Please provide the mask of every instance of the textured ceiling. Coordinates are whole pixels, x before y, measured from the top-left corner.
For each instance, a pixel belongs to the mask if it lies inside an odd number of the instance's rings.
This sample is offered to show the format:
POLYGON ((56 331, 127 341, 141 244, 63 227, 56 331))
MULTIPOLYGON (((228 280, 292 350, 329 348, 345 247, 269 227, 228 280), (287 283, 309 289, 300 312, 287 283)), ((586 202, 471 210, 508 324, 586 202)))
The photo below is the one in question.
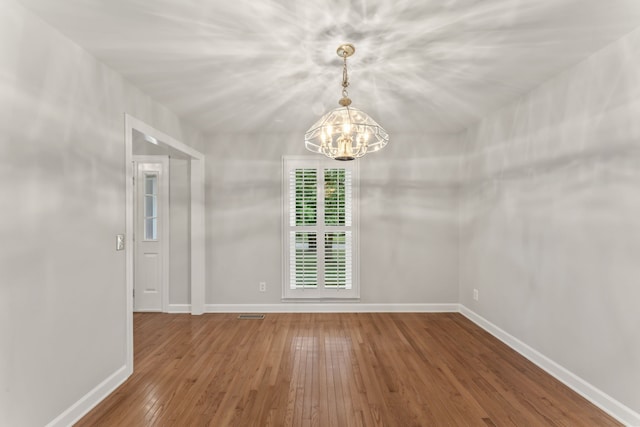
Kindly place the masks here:
POLYGON ((236 0, 22 0, 23 4, 174 112, 208 132, 303 132, 325 111, 336 107, 340 95, 341 61, 334 52, 341 42, 352 42, 358 51, 349 61, 351 83, 350 94, 355 106, 365 110, 390 132, 458 131, 640 25, 640 0, 366 0, 352 1, 316 0, 312 1, 236 0))

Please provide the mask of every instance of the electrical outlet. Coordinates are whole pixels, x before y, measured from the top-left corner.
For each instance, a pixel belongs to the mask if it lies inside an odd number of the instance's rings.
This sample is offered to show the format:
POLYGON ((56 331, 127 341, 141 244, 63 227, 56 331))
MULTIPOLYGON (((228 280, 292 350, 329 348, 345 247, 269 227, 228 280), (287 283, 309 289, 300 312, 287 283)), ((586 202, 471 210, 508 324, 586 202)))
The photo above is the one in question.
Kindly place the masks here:
POLYGON ((262 292, 266 292, 266 282, 259 282, 259 291, 262 292))
POLYGON ((474 289, 473 292, 473 299, 476 301, 480 300, 479 299, 479 293, 478 289, 474 289))

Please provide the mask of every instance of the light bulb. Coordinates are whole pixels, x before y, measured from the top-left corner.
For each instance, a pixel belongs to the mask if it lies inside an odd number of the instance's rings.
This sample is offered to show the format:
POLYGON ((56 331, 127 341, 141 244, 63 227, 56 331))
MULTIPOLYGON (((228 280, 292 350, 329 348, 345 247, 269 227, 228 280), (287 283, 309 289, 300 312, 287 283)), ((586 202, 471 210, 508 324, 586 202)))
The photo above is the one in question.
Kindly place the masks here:
POLYGON ((351 123, 349 122, 345 122, 343 125, 343 133, 345 134, 349 134, 351 131, 351 123))
POLYGON ((330 125, 329 124, 326 128, 327 134, 330 136, 332 133, 332 126, 330 125))

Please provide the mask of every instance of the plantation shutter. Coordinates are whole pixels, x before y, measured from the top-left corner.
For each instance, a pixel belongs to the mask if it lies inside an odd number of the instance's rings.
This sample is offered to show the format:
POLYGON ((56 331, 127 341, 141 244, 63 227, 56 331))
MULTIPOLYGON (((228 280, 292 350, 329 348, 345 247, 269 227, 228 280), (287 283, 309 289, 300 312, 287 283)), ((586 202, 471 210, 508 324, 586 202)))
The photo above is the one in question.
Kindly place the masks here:
POLYGON ((324 242, 324 270, 325 286, 349 289, 352 285, 352 234, 350 230, 352 223, 351 207, 352 201, 351 193, 352 187, 352 175, 350 170, 335 168, 331 169, 324 169, 324 219, 325 223, 324 242))
POLYGON ((333 162, 314 160, 285 162, 286 192, 285 212, 286 270, 286 282, 284 296, 298 298, 352 297, 357 296, 357 292, 344 292, 354 289, 354 217, 353 196, 354 190, 352 166, 339 167, 333 162))
POLYGON ((318 186, 318 178, 317 169, 305 168, 290 169, 289 178, 289 221, 291 229, 290 234, 290 260, 289 267, 290 287, 295 288, 316 287, 318 283, 317 239, 318 235, 315 228, 317 224, 318 186))

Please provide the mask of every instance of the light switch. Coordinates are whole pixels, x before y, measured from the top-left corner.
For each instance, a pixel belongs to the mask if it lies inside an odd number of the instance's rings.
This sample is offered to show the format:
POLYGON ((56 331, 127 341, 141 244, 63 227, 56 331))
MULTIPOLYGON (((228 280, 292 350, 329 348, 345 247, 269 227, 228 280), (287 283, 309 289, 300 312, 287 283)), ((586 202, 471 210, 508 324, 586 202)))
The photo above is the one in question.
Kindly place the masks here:
POLYGON ((123 234, 118 234, 116 237, 116 250, 119 251, 124 250, 125 246, 125 235, 123 234))

